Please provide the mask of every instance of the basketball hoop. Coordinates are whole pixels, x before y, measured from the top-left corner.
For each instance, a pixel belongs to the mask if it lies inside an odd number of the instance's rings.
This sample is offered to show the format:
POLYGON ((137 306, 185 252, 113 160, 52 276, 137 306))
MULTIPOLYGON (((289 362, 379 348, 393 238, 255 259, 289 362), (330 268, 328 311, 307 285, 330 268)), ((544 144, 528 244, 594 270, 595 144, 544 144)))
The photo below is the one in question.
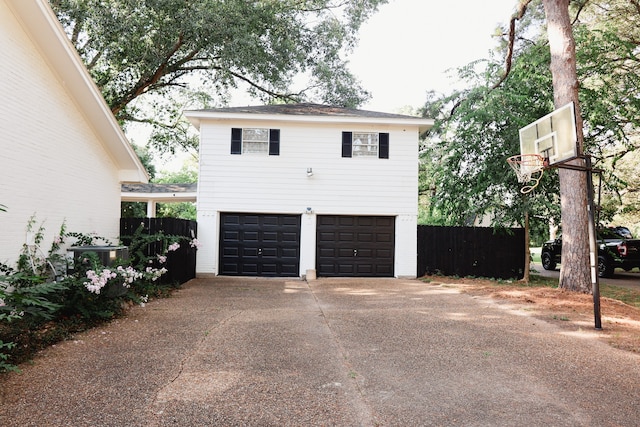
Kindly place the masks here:
POLYGON ((521 187, 521 193, 525 194, 531 191, 538 186, 540 180, 547 162, 540 154, 523 154, 509 157, 506 161, 516 173, 519 182, 529 184, 521 187))

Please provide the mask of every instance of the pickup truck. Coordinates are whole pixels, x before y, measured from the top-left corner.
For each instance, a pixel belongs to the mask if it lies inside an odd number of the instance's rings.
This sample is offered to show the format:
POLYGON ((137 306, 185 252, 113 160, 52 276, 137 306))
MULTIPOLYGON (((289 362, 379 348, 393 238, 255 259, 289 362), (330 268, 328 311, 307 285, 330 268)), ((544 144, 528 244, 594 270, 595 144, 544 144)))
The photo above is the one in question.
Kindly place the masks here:
MULTIPOLYGON (((609 277, 613 276, 615 268, 621 268, 628 271, 636 267, 640 268, 640 239, 634 239, 623 236, 616 229, 603 229, 598 231, 598 273, 599 277, 609 277)), ((541 254, 542 265, 545 270, 556 270, 557 264, 561 263, 562 239, 560 235, 558 238, 545 242, 542 247, 541 254)), ((624 233, 628 236, 631 234, 624 233)))

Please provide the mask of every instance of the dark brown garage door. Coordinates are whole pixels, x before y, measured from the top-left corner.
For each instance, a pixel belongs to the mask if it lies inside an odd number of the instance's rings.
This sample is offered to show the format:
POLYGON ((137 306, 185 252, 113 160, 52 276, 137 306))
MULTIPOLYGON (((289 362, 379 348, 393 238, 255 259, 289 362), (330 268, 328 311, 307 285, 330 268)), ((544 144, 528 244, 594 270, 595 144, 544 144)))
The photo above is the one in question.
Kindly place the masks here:
POLYGON ((221 222, 220 256, 219 261, 221 275, 293 277, 299 277, 300 241, 300 229, 301 219, 300 215, 249 214, 243 213, 222 213, 220 218, 221 222))
POLYGON ((363 216, 317 216, 317 239, 316 268, 318 276, 329 277, 394 277, 395 217, 363 216))

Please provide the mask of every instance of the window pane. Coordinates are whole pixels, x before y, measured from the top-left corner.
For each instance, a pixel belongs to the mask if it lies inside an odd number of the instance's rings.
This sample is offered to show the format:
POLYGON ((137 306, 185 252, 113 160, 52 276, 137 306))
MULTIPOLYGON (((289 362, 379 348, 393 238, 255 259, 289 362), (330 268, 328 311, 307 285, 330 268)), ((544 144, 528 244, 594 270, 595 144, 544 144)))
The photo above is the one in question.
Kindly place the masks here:
POLYGON ((242 153, 268 153, 269 145, 269 129, 265 128, 245 128, 242 132, 242 153))
POLYGON ((243 141, 243 153, 267 153, 268 151, 268 142, 255 142, 243 141))
POLYGON ((243 141, 259 141, 268 142, 269 138, 269 130, 265 128, 247 128, 243 130, 243 141))
POLYGON ((354 132, 353 137, 352 154, 354 157, 359 156, 367 156, 378 157, 378 133, 358 133, 354 132))

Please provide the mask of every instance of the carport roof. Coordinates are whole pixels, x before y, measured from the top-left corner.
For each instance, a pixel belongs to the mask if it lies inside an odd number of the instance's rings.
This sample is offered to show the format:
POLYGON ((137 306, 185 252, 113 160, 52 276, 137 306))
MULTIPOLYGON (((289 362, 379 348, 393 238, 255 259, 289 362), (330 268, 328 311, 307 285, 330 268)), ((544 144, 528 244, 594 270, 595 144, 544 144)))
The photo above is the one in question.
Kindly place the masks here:
POLYGON ((197 183, 189 183, 185 184, 122 184, 121 189, 121 201, 142 201, 146 202, 151 200, 164 201, 188 201, 195 202, 197 198, 197 183))

